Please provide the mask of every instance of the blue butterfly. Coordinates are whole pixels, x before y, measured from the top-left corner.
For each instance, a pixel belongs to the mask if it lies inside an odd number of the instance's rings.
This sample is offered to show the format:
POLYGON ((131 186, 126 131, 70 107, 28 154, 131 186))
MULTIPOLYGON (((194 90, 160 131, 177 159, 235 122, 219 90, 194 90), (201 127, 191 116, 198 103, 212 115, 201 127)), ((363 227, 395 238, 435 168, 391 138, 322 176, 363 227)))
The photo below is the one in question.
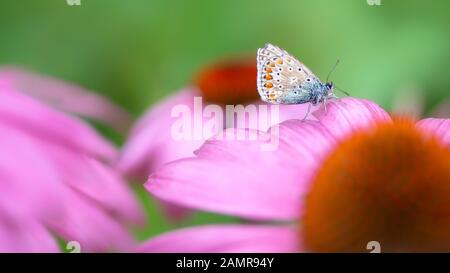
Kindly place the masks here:
POLYGON ((321 103, 326 104, 327 99, 338 98, 334 93, 334 86, 332 82, 322 83, 318 77, 313 74, 309 68, 284 50, 271 44, 267 44, 262 48, 258 49, 257 56, 257 67, 258 71, 257 78, 257 86, 260 97, 264 101, 273 104, 297 104, 310 103, 307 115, 309 114, 311 105, 316 105, 321 103))

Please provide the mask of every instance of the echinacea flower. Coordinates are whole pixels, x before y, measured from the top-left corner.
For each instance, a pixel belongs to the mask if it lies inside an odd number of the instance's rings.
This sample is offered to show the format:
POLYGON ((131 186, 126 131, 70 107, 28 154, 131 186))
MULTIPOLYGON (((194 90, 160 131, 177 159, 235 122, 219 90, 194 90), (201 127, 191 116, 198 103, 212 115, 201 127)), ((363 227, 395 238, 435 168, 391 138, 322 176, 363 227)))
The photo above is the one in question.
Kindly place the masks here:
POLYGON ((425 119, 416 123, 406 118, 394 118, 374 103, 364 99, 345 98, 329 102, 326 113, 323 109, 313 112, 318 121, 289 120, 274 126, 267 132, 245 129, 227 129, 227 135, 258 135, 258 140, 210 139, 196 152, 196 156, 183 159, 167 164, 151 176, 145 186, 150 193, 158 198, 196 209, 231 215, 248 220, 248 224, 198 226, 173 231, 151 239, 139 247, 138 251, 171 252, 367 252, 366 247, 370 241, 380 242, 382 252, 423 251, 450 251, 450 119, 425 119), (278 149, 274 151, 261 151, 260 146, 274 131, 279 139, 278 149))
MULTIPOLYGON (((214 128, 210 132, 200 126, 196 126, 195 121, 206 122, 220 118, 215 116, 205 118, 203 110, 210 105, 216 105, 225 111, 226 105, 247 105, 252 104, 257 105, 261 104, 256 89, 256 64, 252 57, 252 60, 242 59, 235 59, 220 61, 205 68, 195 77, 193 86, 182 89, 174 95, 150 108, 134 126, 122 151, 118 167, 123 173, 140 181, 145 182, 149 175, 169 162, 186 157, 193 156, 195 151, 208 139, 222 130, 229 127, 241 128, 252 127, 253 122, 249 121, 247 123, 231 122, 224 120, 222 128, 214 128), (201 136, 191 138, 175 139, 172 134, 172 127, 178 118, 172 114, 176 106, 185 106, 190 112, 192 121, 190 131, 192 136, 201 136), (200 106, 197 105, 196 97, 200 99, 200 106)), ((266 130, 272 125, 301 115, 306 109, 305 105, 287 105, 279 107, 276 118, 272 120, 270 110, 265 114, 258 113, 258 116, 248 118, 257 120, 258 127, 252 129, 266 130)), ((187 211, 177 206, 165 204, 168 215, 175 219, 185 216, 187 211)))
MULTIPOLYGON (((76 104, 83 102, 106 106, 106 111, 113 115, 100 115, 105 120, 115 120, 125 112, 101 97, 92 95, 78 87, 76 93, 72 92, 75 87, 65 86, 62 82, 47 77, 36 82, 39 77, 27 72, 9 69, 0 71, 0 252, 52 252, 59 251, 58 240, 75 241, 80 244, 81 252, 124 250, 134 243, 133 238, 128 229, 131 225, 142 224, 144 217, 140 207, 126 183, 110 165, 116 160, 118 152, 115 147, 94 130, 88 123, 76 117, 50 106, 51 98, 61 99, 69 95, 72 107, 60 107, 75 112, 85 107, 76 108, 76 104), (51 86, 59 86, 40 101, 39 96, 51 91, 39 89, 51 86), (33 97, 22 93, 26 90, 34 90, 33 97)), ((100 113, 102 109, 97 107, 96 114, 100 113)))

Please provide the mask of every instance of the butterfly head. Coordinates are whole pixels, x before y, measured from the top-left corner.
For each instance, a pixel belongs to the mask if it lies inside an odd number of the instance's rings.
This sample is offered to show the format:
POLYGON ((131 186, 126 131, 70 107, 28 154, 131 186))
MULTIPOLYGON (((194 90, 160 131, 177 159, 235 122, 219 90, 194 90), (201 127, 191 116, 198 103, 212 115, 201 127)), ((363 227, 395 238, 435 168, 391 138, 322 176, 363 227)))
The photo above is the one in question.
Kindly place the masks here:
POLYGON ((327 95, 330 99, 330 97, 335 97, 334 92, 335 87, 333 83, 334 82, 328 82, 324 84, 324 89, 326 90, 327 94, 327 95))

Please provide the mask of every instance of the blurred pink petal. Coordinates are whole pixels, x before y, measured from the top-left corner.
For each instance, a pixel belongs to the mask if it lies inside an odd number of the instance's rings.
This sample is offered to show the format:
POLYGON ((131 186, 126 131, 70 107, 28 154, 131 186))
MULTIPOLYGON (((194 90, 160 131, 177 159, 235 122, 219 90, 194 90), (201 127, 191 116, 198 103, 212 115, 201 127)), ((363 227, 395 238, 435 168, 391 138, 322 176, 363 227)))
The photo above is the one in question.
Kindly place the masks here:
POLYGON ((11 90, 19 91, 25 94, 29 95, 49 104, 49 105, 58 109, 96 120, 107 125, 119 132, 124 133, 132 122, 132 118, 127 112, 117 105, 99 95, 88 91, 80 87, 55 78, 31 73, 27 71, 11 67, 5 67, 0 70, 0 82, 8 83, 11 90))
MULTIPOLYGON (((166 163, 180 158, 192 156, 194 150, 201 146, 203 141, 201 139, 185 140, 175 140, 171 134, 171 127, 176 119, 170 115, 173 108, 178 105, 185 105, 191 109, 193 108, 194 98, 198 94, 196 89, 192 88, 182 91, 170 97, 149 110, 145 113, 141 119, 137 121, 130 134, 122 150, 119 162, 117 168, 124 174, 138 180, 142 183, 154 171, 162 166, 166 163)), ((161 201, 160 203, 163 210, 170 220, 178 221, 191 214, 190 210, 169 202, 161 201)))
POLYGON ((429 119, 424 119, 418 122, 417 126, 422 129, 426 132, 430 133, 441 139, 444 144, 450 147, 450 119, 446 119, 428 118, 429 119))
POLYGON ((59 144, 73 149, 80 152, 110 160, 113 160, 116 156, 116 151, 112 145, 98 134, 96 131, 87 124, 76 118, 65 114, 50 108, 33 99, 19 93, 9 92, 0 89, 0 121, 4 123, 14 124, 14 126, 45 140, 59 143, 59 144))
MULTIPOLYGON (((200 113, 195 111, 194 106, 194 97, 200 98, 200 91, 194 88, 189 88, 179 92, 153 107, 138 120, 131 133, 129 138, 122 151, 119 167, 123 172, 136 177, 145 177, 168 162, 183 158, 192 156, 194 151, 202 145, 204 141, 220 131, 214 132, 210 132, 205 135, 203 131, 198 132, 194 130, 202 130, 202 128, 192 127, 192 135, 200 135, 199 140, 198 138, 187 140, 175 140, 171 133, 171 128, 178 117, 172 117, 171 113, 175 106, 180 105, 186 106, 191 111, 192 119, 205 122, 210 119, 198 115, 202 115, 204 110, 209 104, 202 100, 203 109, 199 109, 200 113)), ((307 105, 284 105, 279 107, 278 116, 271 117, 271 108, 275 106, 265 105, 267 109, 267 113, 262 112, 256 117, 260 122, 249 122, 241 126, 233 126, 236 128, 248 128, 261 130, 265 131, 273 125, 289 119, 303 119, 307 109, 307 105), (249 126, 253 124, 262 125, 262 127, 249 126)), ((254 106, 259 106, 262 104, 256 101, 254 106)), ((224 112, 223 106, 219 106, 224 112)))
POLYGON ((143 213, 127 184, 121 178, 112 168, 100 162, 85 155, 71 152, 61 147, 53 145, 47 145, 43 143, 48 154, 55 164, 63 182, 69 187, 84 195, 120 219, 124 221, 136 224, 143 224, 144 220, 143 213))
POLYGON ((319 110, 313 113, 313 114, 336 138, 341 139, 354 132, 359 129, 370 126, 380 121, 385 122, 390 122, 392 121, 388 113, 376 104, 368 100, 347 97, 341 99, 333 100, 327 103, 326 109, 323 107, 319 110))
MULTIPOLYGON (((91 128, 86 122, 63 113, 22 94, 5 90, 8 86, 3 84, 0 88, 0 159, 0 198, 7 206, 2 203, 1 208, 8 211, 11 216, 17 215, 16 221, 29 224, 30 230, 17 229, 17 233, 11 235, 14 240, 46 240, 46 235, 53 234, 68 241, 78 240, 85 251, 102 251, 128 249, 134 240, 127 230, 128 223, 142 223, 144 217, 132 192, 118 174, 101 159, 113 159, 116 152, 115 148, 91 128), (42 232, 43 228, 47 229, 48 233, 42 232)), ((43 244, 41 249, 30 242, 30 249, 24 247, 23 251, 50 251, 50 243, 43 244)), ((10 221, 0 214, 0 221, 10 221)), ((7 239, 0 238, 0 242, 7 239)), ((3 227, 3 231, 9 231, 3 227)))
POLYGON ((94 203, 85 200, 86 197, 70 191, 66 191, 63 195, 66 201, 60 205, 64 211, 64 213, 55 217, 46 219, 45 224, 59 236, 67 241, 76 241, 80 243, 82 252, 99 252, 114 251, 128 249, 133 243, 133 239, 125 226, 94 203))
POLYGON ((53 163, 46 154, 44 149, 31 137, 20 131, 10 127, 0 122, 0 187, 1 197, 11 203, 14 203, 14 208, 17 210, 29 211, 29 213, 39 219, 52 217, 57 213, 61 212, 59 205, 65 200, 58 194, 64 188, 59 182, 60 177, 54 167, 53 163))
POLYGON ((307 189, 310 177, 328 149, 334 144, 334 139, 319 122, 303 122, 296 120, 290 120, 272 128, 269 133, 240 129, 228 129, 226 134, 234 139, 218 140, 214 139, 207 141, 197 153, 197 157, 178 160, 164 166, 157 172, 151 176, 145 185, 147 189, 158 198, 194 208, 235 215, 246 218, 288 220, 296 219, 301 211, 301 199, 307 189), (275 140, 279 141, 279 146, 272 151, 265 151, 261 149, 270 143, 270 136, 275 140), (247 135, 247 140, 239 140, 238 136, 243 134, 247 135))
POLYGON ((19 211, 9 204, 7 199, 1 199, 0 204, 0 253, 38 252, 59 252, 59 247, 56 241, 44 226, 37 221, 20 211, 19 211))
POLYGON ((172 109, 177 105, 186 105, 191 108, 193 107, 193 98, 198 92, 194 89, 186 89, 162 102, 155 107, 150 109, 136 124, 131 133, 128 140, 123 148, 118 167, 122 172, 130 176, 140 178, 144 180, 152 172, 168 162, 185 157, 192 156, 194 150, 198 148, 202 144, 203 140, 174 140, 171 134, 171 128, 176 118, 171 116, 172 109))
POLYGON ((166 253, 175 252, 200 253, 204 252, 225 253, 235 253, 258 252, 265 253, 288 252, 297 252, 301 248, 298 244, 298 232, 294 227, 286 226, 236 225, 211 225, 190 228, 186 228, 163 234, 147 241, 136 250, 138 252, 159 252, 166 253))

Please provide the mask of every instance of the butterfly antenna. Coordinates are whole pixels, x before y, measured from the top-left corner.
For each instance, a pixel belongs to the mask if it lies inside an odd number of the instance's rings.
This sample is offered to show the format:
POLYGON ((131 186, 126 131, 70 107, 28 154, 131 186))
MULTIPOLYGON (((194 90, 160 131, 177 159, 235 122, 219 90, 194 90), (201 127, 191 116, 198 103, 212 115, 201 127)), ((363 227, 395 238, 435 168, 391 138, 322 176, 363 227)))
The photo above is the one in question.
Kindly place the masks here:
POLYGON ((326 80, 327 83, 329 79, 329 77, 330 77, 332 73, 335 69, 339 63, 340 61, 338 58, 336 62, 328 74, 326 80))

